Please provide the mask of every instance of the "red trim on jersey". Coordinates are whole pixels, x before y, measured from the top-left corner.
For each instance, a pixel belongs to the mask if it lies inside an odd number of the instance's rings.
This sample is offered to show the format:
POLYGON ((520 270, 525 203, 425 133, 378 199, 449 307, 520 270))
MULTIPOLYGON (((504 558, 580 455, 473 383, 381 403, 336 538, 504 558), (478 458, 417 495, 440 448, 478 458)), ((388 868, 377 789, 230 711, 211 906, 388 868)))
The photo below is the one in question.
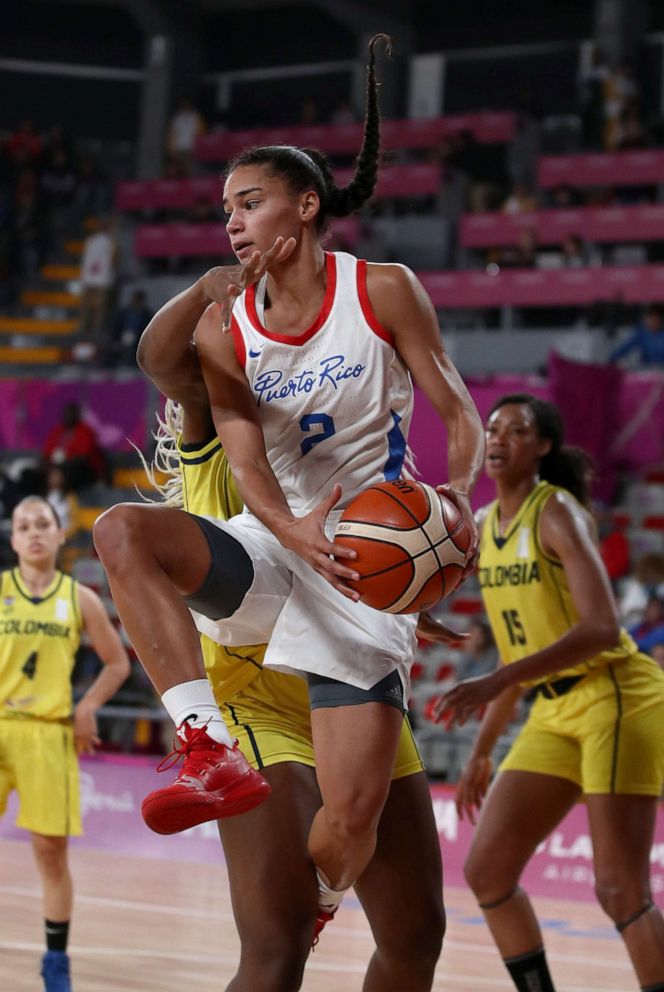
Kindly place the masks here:
POLYGON ((287 335, 271 333, 261 324, 257 314, 255 298, 255 286, 249 287, 245 292, 246 312, 253 327, 264 337, 277 342, 300 346, 308 342, 327 320, 331 311, 335 296, 337 279, 336 268, 336 260, 334 254, 330 252, 325 252, 326 270, 326 289, 324 299, 318 316, 308 329, 298 335, 287 335))
POLYGON ((235 352, 239 362, 244 370, 246 367, 246 348, 240 327, 234 315, 231 315, 231 323, 230 332, 233 338, 235 352))
POLYGON ((394 346, 394 340, 392 335, 379 321, 373 309, 368 295, 367 284, 367 260, 357 260, 356 276, 358 296, 362 311, 365 319, 374 333, 389 344, 394 346))

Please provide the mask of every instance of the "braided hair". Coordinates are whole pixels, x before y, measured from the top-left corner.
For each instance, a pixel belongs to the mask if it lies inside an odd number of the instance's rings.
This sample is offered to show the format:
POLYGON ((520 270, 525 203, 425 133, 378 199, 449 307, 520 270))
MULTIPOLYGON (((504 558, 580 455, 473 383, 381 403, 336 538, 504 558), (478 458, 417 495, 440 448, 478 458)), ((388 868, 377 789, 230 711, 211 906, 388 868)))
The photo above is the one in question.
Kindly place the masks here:
POLYGON ((295 195, 313 188, 319 196, 320 207, 316 220, 316 231, 320 234, 325 230, 330 218, 348 216, 360 209, 372 196, 377 182, 380 147, 380 117, 378 103, 378 87, 375 68, 375 48, 380 41, 389 55, 391 51, 391 40, 387 34, 377 34, 369 41, 369 60, 367 68, 367 84, 363 142, 350 183, 344 187, 336 187, 327 157, 315 149, 283 145, 257 146, 242 152, 230 162, 226 175, 230 175, 238 166, 261 165, 267 167, 271 175, 282 177, 295 195))
POLYGON ((565 488, 586 508, 590 507, 590 488, 595 472, 594 462, 590 455, 579 447, 564 445, 564 427, 558 408, 553 404, 527 393, 516 393, 503 396, 491 408, 489 416, 502 407, 509 404, 527 405, 533 413, 539 438, 551 441, 551 449, 540 459, 539 472, 540 477, 551 484, 565 488))

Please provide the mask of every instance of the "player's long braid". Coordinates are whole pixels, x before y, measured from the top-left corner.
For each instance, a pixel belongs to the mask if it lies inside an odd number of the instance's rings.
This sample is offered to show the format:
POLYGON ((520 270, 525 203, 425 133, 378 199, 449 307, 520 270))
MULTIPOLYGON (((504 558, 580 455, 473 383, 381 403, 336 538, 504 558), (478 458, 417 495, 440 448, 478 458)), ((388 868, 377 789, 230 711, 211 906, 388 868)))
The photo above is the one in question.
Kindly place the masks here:
POLYGON ((360 208, 372 196, 377 182, 380 151, 380 116, 378 102, 378 87, 375 64, 375 48, 379 42, 383 44, 388 55, 391 53, 391 38, 385 34, 377 34, 369 41, 369 62, 367 68, 366 104, 363 143, 356 161, 355 172, 351 181, 347 186, 339 188, 335 184, 327 160, 324 156, 312 149, 305 149, 322 171, 327 185, 327 197, 325 203, 325 212, 327 216, 338 217, 348 216, 360 208))
POLYGON ((157 428, 151 434, 157 444, 150 464, 138 447, 130 441, 138 454, 149 482, 153 489, 159 494, 157 499, 149 496, 136 487, 138 494, 146 502, 180 508, 184 506, 182 469, 176 441, 182 430, 182 411, 180 405, 169 399, 165 403, 163 418, 156 414, 157 428), (167 477, 161 482, 157 477, 158 473, 167 477))
POLYGON ((514 393, 501 397, 493 406, 489 414, 507 404, 524 404, 529 406, 534 415, 539 437, 551 441, 551 449, 540 461, 539 474, 542 479, 568 490, 586 507, 590 508, 591 501, 590 488, 595 472, 594 461, 588 453, 579 447, 564 445, 564 426, 558 408, 553 404, 527 393, 514 393))
POLYGON ((357 159, 353 178, 346 187, 336 187, 327 157, 317 150, 286 145, 258 146, 241 153, 228 164, 227 176, 240 166, 264 165, 275 175, 282 176, 296 195, 315 188, 320 200, 320 207, 316 220, 316 230, 320 233, 326 228, 330 217, 345 217, 355 212, 369 200, 376 186, 380 152, 380 116, 378 104, 378 88, 375 65, 375 48, 381 42, 389 55, 392 41, 387 34, 376 34, 369 43, 369 62, 367 68, 367 88, 363 143, 357 159))

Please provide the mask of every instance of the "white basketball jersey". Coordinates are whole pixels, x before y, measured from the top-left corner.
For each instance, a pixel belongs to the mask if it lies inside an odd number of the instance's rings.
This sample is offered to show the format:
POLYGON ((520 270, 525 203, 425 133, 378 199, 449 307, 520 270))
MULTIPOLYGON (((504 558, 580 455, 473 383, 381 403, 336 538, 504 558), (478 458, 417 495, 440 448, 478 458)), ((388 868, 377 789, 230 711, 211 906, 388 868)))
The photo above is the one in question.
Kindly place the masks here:
POLYGON ((236 353, 253 390, 264 434, 268 459, 292 511, 299 516, 308 512, 339 483, 344 491, 338 508, 346 506, 361 490, 380 481, 396 479, 402 472, 413 405, 413 388, 409 372, 394 347, 392 336, 378 321, 369 302, 366 286, 367 264, 348 253, 326 253, 327 288, 321 311, 311 327, 296 336, 270 333, 261 323, 257 307, 265 282, 246 290, 234 305, 232 327, 236 353))

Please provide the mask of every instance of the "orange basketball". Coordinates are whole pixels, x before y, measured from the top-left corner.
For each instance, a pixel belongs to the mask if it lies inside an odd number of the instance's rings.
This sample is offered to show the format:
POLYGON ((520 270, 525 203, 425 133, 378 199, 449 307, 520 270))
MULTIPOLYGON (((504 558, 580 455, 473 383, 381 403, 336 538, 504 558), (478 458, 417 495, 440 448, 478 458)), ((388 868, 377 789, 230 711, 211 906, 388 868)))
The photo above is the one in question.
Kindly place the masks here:
POLYGON ((344 509, 336 529, 335 541, 355 550, 358 556, 351 565, 362 577, 349 585, 360 592, 362 602, 376 609, 391 613, 415 613, 432 607, 456 588, 462 577, 472 537, 455 504, 427 484, 406 480, 396 480, 378 484, 363 491, 344 509))

